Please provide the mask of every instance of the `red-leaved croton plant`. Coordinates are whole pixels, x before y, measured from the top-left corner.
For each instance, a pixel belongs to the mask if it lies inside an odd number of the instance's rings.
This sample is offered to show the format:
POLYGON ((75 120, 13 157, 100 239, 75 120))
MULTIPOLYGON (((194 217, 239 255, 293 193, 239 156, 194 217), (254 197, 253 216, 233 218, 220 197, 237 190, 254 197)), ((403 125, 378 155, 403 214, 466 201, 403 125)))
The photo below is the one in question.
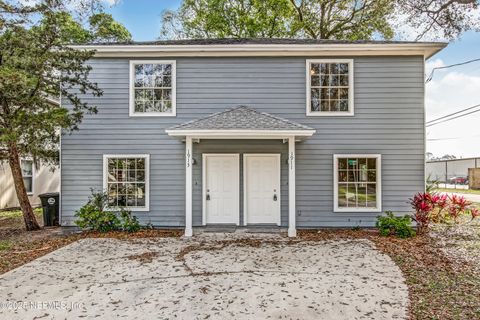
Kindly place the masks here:
POLYGON ((427 231, 431 222, 441 222, 446 220, 450 220, 456 223, 459 223, 459 218, 465 214, 470 214, 472 219, 480 216, 480 210, 472 206, 472 203, 461 196, 454 194, 450 195, 424 192, 426 193, 417 193, 414 197, 410 199, 410 203, 415 211, 412 218, 417 224, 418 233, 422 233, 427 231))

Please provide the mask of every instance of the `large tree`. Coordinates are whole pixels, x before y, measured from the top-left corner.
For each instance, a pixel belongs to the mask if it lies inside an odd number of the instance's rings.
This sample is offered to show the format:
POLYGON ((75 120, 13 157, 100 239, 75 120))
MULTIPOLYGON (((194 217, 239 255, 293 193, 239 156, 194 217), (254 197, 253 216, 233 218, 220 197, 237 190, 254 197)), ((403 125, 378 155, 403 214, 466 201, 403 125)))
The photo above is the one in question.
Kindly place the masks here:
MULTIPOLYGON (((84 63, 93 56, 94 51, 76 50, 67 45, 74 43, 83 43, 91 41, 128 41, 131 37, 128 31, 106 14, 89 11, 93 7, 88 7, 88 23, 82 23, 82 15, 74 16, 70 10, 72 4, 64 0, 45 0, 36 2, 33 6, 24 5, 20 2, 10 2, 0 1, 0 160, 8 161, 13 177, 17 196, 23 213, 26 229, 35 230, 40 228, 28 199, 23 180, 20 162, 21 157, 32 157, 35 162, 56 163, 58 156, 59 130, 66 132, 77 129, 85 113, 96 113, 96 108, 81 100, 75 93, 101 95, 101 90, 87 78, 91 67, 84 63), (63 103, 69 104, 69 108, 52 104, 50 99, 61 97, 63 103)), ((82 1, 71 1, 78 5, 82 1)), ((92 5, 94 0, 88 0, 92 5)))
POLYGON ((391 0, 365 0, 361 1, 357 0, 289 0, 290 4, 295 8, 294 16, 295 24, 300 32, 300 36, 316 39, 340 39, 355 40, 370 39, 377 33, 383 37, 388 39, 393 36, 393 31, 388 21, 388 16, 391 11, 393 6, 391 0))
POLYGON ((293 36, 295 31, 291 29, 293 9, 288 0, 184 0, 177 11, 169 10, 162 13, 162 21, 161 38, 168 38, 254 38, 263 37, 267 38, 293 36))
POLYGON ((375 38, 390 39, 394 37, 411 39, 438 38, 454 39, 467 30, 477 30, 479 26, 478 0, 276 0, 184 0, 177 11, 165 11, 162 16, 161 38, 199 38, 288 37, 323 39, 365 40, 375 38))
MULTIPOLYGON (((478 31, 480 26, 480 21, 479 0, 398 0, 397 5, 397 11, 406 18, 405 23, 417 31, 415 40, 420 40, 424 38, 435 38, 454 39, 461 35, 465 31, 473 30, 478 31)), ((400 23, 403 22, 400 18, 400 23)))

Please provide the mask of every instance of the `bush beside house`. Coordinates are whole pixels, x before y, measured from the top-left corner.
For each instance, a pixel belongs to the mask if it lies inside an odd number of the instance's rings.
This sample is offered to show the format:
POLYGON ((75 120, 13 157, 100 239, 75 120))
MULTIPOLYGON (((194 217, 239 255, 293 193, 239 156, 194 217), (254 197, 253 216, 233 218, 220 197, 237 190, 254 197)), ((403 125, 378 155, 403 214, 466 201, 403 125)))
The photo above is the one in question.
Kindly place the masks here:
POLYGON ((117 231, 135 232, 139 231, 141 227, 136 217, 132 215, 130 211, 124 208, 118 208, 118 210, 107 210, 107 203, 108 195, 104 192, 96 192, 92 189, 92 194, 89 198, 88 202, 77 211, 75 215, 78 219, 75 222, 80 228, 89 230, 102 232, 117 231))

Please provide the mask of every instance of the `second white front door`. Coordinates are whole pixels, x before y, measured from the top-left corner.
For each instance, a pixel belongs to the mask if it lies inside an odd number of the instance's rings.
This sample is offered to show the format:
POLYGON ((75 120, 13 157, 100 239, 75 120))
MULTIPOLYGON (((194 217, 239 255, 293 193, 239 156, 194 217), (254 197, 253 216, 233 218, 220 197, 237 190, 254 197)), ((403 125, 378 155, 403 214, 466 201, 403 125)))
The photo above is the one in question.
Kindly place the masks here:
POLYGON ((280 154, 244 154, 244 204, 245 224, 275 224, 280 225, 280 154))
POLYGON ((203 220, 204 224, 239 224, 239 154, 203 154, 203 177, 204 181, 203 198, 203 209, 204 213, 203 220))

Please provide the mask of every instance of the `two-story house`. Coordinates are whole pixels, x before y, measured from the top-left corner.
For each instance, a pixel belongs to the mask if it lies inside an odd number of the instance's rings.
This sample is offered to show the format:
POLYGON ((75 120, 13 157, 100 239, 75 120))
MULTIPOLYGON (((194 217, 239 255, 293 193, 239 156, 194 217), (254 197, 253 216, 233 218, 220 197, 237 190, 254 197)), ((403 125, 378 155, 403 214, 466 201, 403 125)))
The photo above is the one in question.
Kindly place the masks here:
POLYGON ((76 210, 86 202, 92 188, 108 191, 110 207, 128 207, 142 222, 164 227, 184 227, 186 236, 192 235, 194 227, 215 224, 240 226, 265 225, 288 227, 288 236, 295 236, 297 228, 373 226, 377 215, 389 209, 399 214, 411 212, 407 200, 415 193, 424 190, 425 137, 424 76, 424 61, 444 47, 444 43, 262 39, 230 40, 190 40, 119 44, 95 44, 76 47, 96 50, 90 77, 104 92, 103 97, 81 96, 85 101, 98 106, 98 114, 85 116, 79 131, 61 138, 61 223, 65 226, 74 225, 76 210))

